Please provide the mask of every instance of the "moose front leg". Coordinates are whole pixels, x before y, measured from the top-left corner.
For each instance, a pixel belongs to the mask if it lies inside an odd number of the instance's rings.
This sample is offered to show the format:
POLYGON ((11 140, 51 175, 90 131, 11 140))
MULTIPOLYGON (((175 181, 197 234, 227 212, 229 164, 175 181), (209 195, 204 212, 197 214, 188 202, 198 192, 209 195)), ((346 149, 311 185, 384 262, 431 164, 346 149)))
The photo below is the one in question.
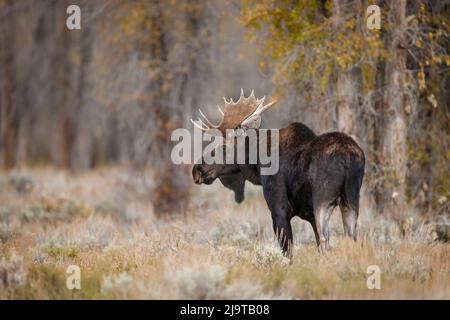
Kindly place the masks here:
POLYGON ((290 220, 292 216, 292 209, 289 203, 284 184, 276 179, 267 178, 263 183, 264 196, 271 212, 273 224, 273 229, 281 247, 283 254, 290 259, 292 258, 293 240, 292 230, 290 220))
POLYGON ((316 224, 316 222, 314 216, 312 216, 312 217, 308 219, 313 229, 315 237, 317 247, 320 248, 320 238, 316 224))
POLYGON ((273 229, 278 240, 283 253, 287 258, 292 259, 292 252, 293 240, 292 229, 290 221, 285 210, 273 210, 276 212, 272 212, 273 229))

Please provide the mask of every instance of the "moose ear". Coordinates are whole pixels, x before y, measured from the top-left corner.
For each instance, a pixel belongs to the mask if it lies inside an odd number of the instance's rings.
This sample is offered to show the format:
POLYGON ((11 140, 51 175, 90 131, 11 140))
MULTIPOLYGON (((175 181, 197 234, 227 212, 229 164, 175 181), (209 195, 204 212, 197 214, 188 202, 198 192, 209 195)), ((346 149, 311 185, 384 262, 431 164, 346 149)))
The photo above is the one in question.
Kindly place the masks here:
POLYGON ((244 199, 245 184, 245 180, 242 174, 240 173, 234 173, 236 174, 232 174, 224 176, 220 176, 219 178, 222 184, 227 188, 234 191, 234 196, 235 200, 237 203, 241 203, 244 199))

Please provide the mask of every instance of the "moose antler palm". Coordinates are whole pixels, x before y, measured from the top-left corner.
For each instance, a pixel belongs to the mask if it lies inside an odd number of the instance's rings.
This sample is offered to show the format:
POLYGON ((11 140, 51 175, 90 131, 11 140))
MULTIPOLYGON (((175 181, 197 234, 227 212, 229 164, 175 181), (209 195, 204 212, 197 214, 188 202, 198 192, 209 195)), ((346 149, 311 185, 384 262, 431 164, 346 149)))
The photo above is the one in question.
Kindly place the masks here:
POLYGON ((226 129, 235 129, 239 126, 245 129, 250 128, 259 128, 261 121, 261 113, 276 103, 275 100, 265 105, 264 106, 265 97, 259 99, 255 97, 253 89, 249 97, 245 97, 243 89, 241 89, 241 96, 235 103, 231 97, 229 102, 225 97, 223 98, 225 103, 223 112, 219 105, 216 105, 223 117, 221 121, 218 125, 214 125, 204 114, 199 108, 199 113, 203 117, 204 121, 200 118, 198 120, 200 124, 191 119, 191 122, 200 129, 205 132, 212 129, 217 129, 225 136, 226 129))

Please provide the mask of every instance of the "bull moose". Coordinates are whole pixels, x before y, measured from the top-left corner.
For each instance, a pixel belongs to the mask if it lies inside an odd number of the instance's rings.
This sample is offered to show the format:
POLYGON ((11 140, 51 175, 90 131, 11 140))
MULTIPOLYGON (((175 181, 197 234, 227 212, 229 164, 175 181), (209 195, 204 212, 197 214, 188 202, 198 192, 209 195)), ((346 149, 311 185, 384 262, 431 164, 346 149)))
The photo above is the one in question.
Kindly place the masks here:
MULTIPOLYGON (((241 203, 244 199, 244 185, 246 180, 256 185, 262 185, 264 197, 271 212, 274 230, 284 255, 291 258, 293 237, 290 220, 296 216, 308 221, 312 226, 320 253, 329 246, 329 219, 334 207, 340 206, 345 234, 356 240, 356 232, 359 207, 360 190, 364 174, 365 158, 364 152, 352 138, 342 132, 333 132, 317 135, 303 123, 292 123, 279 131, 279 171, 273 175, 261 175, 261 163, 251 164, 207 164, 201 163, 195 164, 192 171, 195 184, 210 184, 218 177, 223 185, 235 192, 235 200, 241 203)), ((274 104, 274 101, 264 106, 264 98, 256 99, 253 92, 246 98, 241 89, 241 96, 237 102, 225 100, 224 112, 218 107, 223 117, 219 125, 214 125, 200 112, 205 121, 192 122, 204 132, 215 129, 224 134, 227 129, 259 130, 262 112, 274 104)), ((222 147, 214 150, 227 150, 222 147)))

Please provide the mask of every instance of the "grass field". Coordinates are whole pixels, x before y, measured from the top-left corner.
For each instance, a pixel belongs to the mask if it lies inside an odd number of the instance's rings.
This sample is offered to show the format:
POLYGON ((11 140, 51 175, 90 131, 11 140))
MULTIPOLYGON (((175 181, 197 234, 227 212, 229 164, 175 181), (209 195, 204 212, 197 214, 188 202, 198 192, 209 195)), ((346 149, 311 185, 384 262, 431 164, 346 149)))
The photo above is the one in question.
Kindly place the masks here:
POLYGON ((260 189, 247 185, 246 200, 242 205, 235 204, 231 193, 216 182, 213 186, 193 186, 191 207, 184 210, 185 214, 156 220, 148 200, 152 185, 151 174, 110 168, 75 176, 46 168, 1 174, 0 182, 0 299, 95 299, 118 298, 155 299, 265 299, 450 299, 450 244, 437 241, 433 225, 421 223, 415 212, 401 224, 373 215, 369 205, 363 202, 359 224, 359 240, 356 244, 343 238, 339 210, 335 211, 332 218, 332 249, 322 255, 318 254, 310 224, 294 218, 295 250, 292 265, 281 255, 272 232, 270 214, 262 198, 260 189), (66 286, 66 268, 71 265, 78 265, 81 271, 81 290, 69 290, 66 286), (381 290, 369 290, 366 285, 368 265, 378 265, 381 271, 381 290))

